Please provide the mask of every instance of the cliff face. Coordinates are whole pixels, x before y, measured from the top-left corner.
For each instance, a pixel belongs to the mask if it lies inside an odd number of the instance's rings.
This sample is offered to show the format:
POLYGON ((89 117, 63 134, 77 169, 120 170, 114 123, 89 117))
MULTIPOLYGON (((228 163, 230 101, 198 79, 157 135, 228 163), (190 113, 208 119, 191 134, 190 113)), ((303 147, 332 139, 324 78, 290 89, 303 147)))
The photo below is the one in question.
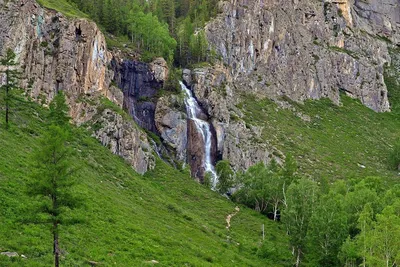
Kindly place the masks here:
POLYGON ((4 54, 7 48, 13 49, 16 54, 22 73, 21 87, 26 88, 26 94, 44 105, 49 103, 58 90, 63 90, 66 94, 70 109, 71 116, 76 124, 95 124, 94 134, 104 145, 109 147, 116 154, 123 156, 138 172, 143 173, 154 166, 154 158, 146 134, 135 126, 129 119, 124 119, 116 110, 103 108, 100 99, 106 97, 121 107, 125 97, 121 91, 110 83, 115 73, 108 67, 114 55, 107 51, 105 39, 95 23, 82 19, 68 19, 59 13, 41 8, 34 0, 0 1, 0 53, 4 54))
MULTIPOLYGON (((390 111, 387 89, 384 80, 384 65, 392 63, 388 48, 400 46, 400 1, 396 0, 377 1, 345 0, 330 1, 232 0, 219 2, 220 14, 206 26, 206 34, 211 48, 216 50, 221 59, 221 64, 184 72, 184 80, 191 83, 192 89, 203 109, 209 114, 216 133, 218 148, 216 155, 230 161, 235 169, 245 169, 260 161, 268 162, 273 158, 279 161, 285 158, 281 152, 260 137, 263 129, 253 125, 248 125, 242 120, 243 114, 237 106, 243 100, 243 96, 248 94, 275 99, 279 107, 292 109, 289 103, 281 100, 279 96, 286 96, 296 101, 311 99, 330 98, 334 103, 339 104, 341 92, 358 99, 366 106, 378 112, 390 111)), ((297 116, 306 121, 311 119, 298 112, 297 116)), ((169 131, 176 132, 177 128, 170 123, 169 131)), ((188 150, 192 149, 189 143, 188 150)))
POLYGON ((394 43, 400 43, 400 4, 399 0, 373 1, 353 1, 349 0, 329 1, 263 1, 234 0, 220 2, 221 15, 206 26, 207 36, 211 46, 221 55, 224 63, 230 66, 236 88, 269 97, 285 95, 297 101, 327 97, 339 104, 339 90, 361 100, 368 107, 380 112, 390 110, 387 95, 387 90, 383 80, 383 65, 390 60, 387 48, 386 38, 394 43))
POLYGON ((114 74, 114 79, 123 92, 124 96, 123 106, 139 125, 144 128, 155 133, 157 133, 155 122, 156 96, 158 90, 162 88, 163 82, 168 75, 168 70, 167 63, 162 59, 158 59, 151 65, 142 62, 127 60, 113 61, 112 64, 115 75, 114 74))

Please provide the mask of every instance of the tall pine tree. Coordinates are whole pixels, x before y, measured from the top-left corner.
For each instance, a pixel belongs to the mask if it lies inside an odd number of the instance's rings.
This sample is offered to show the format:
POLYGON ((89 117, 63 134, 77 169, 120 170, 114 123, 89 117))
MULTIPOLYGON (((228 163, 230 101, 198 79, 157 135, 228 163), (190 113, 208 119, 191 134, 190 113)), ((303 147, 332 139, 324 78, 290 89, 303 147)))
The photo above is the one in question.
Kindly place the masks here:
POLYGON ((0 73, 3 73, 5 77, 5 81, 4 85, 0 86, 0 91, 4 91, 5 111, 5 119, 6 127, 8 130, 9 124, 9 118, 11 99, 12 90, 18 88, 18 80, 20 73, 16 69, 17 64, 15 61, 16 56, 14 52, 10 49, 8 49, 5 57, 0 62, 1 66, 0 73))

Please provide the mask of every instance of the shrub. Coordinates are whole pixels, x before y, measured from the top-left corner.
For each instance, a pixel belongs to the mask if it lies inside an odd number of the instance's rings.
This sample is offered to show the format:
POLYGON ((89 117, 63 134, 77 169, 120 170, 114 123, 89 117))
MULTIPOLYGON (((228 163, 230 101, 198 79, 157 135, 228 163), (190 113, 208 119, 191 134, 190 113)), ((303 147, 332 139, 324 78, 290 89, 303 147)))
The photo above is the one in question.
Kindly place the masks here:
POLYGON ((391 152, 389 156, 389 160, 390 168, 396 170, 400 170, 400 140, 398 140, 395 144, 392 151, 391 152))

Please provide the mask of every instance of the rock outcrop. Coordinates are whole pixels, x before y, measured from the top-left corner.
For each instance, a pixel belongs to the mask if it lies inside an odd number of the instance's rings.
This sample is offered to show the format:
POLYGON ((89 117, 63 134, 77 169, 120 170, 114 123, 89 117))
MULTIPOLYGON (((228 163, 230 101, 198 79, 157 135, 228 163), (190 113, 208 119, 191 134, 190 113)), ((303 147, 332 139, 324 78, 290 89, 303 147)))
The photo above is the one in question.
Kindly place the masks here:
POLYGON ((339 91, 343 91, 352 96, 359 99, 370 108, 380 112, 390 110, 385 83, 383 79, 383 65, 390 61, 385 38, 398 44, 400 35, 399 4, 398 0, 377 1, 293 1, 234 0, 220 2, 221 14, 206 26, 206 33, 210 44, 222 57, 223 62, 230 67, 235 86, 238 90, 249 91, 263 96, 272 97, 285 95, 296 101, 328 97, 336 103, 340 101, 339 91))
MULTIPOLYGON (((106 97, 121 108, 125 97, 119 88, 113 86, 112 80, 114 73, 109 67, 113 55, 107 50, 105 38, 98 28, 96 24, 85 19, 69 19, 55 11, 42 8, 33 0, 4 1, 0 0, 0 51, 0 55, 4 55, 6 49, 11 48, 16 53, 22 74, 21 87, 26 89, 26 94, 42 104, 47 105, 53 98, 57 91, 61 90, 65 92, 73 121, 78 125, 87 124, 96 124, 94 135, 115 153, 125 158, 138 172, 143 173, 154 166, 154 157, 145 134, 116 112, 109 109, 105 111, 101 99, 106 97), (97 116, 100 112, 101 116, 97 116)), ((164 79, 167 74, 164 63, 159 60, 153 64, 152 68, 157 79, 164 79)))
POLYGON ((153 63, 149 64, 137 61, 127 60, 122 60, 114 59, 112 63, 112 67, 115 73, 113 79, 122 90, 124 95, 124 100, 123 105, 125 109, 134 119, 140 126, 152 132, 157 133, 157 129, 154 121, 157 97, 156 96, 158 90, 162 88, 164 82, 168 75, 168 68, 166 62, 162 59, 156 59, 153 63))
POLYGON ((157 129, 161 137, 166 144, 166 146, 172 149, 175 153, 175 159, 182 162, 186 162, 187 156, 186 152, 188 139, 187 136, 187 118, 184 104, 183 102, 184 100, 178 96, 174 95, 166 95, 159 98, 156 109, 155 114, 155 122, 157 129))

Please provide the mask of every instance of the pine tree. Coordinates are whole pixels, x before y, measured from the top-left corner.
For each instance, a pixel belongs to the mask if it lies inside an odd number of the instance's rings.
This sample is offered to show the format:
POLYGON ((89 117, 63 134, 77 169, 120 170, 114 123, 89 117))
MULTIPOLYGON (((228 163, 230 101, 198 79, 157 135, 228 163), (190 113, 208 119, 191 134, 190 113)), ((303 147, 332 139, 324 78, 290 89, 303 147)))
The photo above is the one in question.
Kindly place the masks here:
POLYGON ((65 129, 69 129, 69 124, 70 118, 68 114, 69 112, 69 108, 66 102, 64 93, 60 90, 56 95, 50 105, 49 121, 51 125, 52 124, 60 126, 60 127, 65 129))
POLYGON ((9 124, 9 116, 10 110, 11 96, 12 90, 19 88, 17 84, 20 73, 14 68, 17 64, 15 61, 16 56, 14 52, 10 49, 8 49, 5 57, 1 61, 0 59, 1 66, 5 69, 0 69, 0 73, 3 73, 5 76, 5 84, 0 87, 0 90, 4 90, 5 110, 5 119, 6 127, 8 130, 9 124))
POLYGON ((66 209, 71 209, 76 207, 77 202, 71 193, 71 188, 74 183, 70 159, 70 150, 67 144, 69 137, 69 127, 66 114, 64 98, 62 94, 58 94, 51 105, 51 124, 41 139, 39 148, 34 155, 35 163, 35 171, 33 174, 33 183, 30 184, 28 192, 39 199, 42 204, 39 210, 46 215, 46 219, 43 223, 51 223, 52 226, 51 231, 53 238, 53 246, 54 262, 56 267, 60 265, 59 227, 59 225, 63 222, 62 217, 66 209))

